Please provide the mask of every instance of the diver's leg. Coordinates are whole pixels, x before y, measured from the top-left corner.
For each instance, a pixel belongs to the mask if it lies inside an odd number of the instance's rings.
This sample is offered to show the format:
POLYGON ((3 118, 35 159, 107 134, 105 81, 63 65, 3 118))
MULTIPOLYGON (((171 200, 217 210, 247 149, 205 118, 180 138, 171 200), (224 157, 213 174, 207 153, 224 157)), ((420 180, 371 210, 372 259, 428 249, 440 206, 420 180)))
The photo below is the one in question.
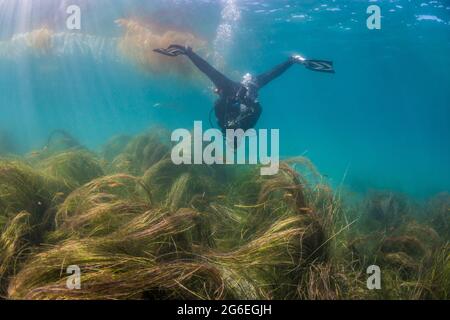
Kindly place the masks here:
POLYGON ((271 70, 265 73, 258 76, 257 76, 256 80, 258 88, 262 88, 273 80, 280 76, 285 72, 293 65, 297 62, 292 58, 290 58, 286 61, 278 65, 271 70))
POLYGON ((186 55, 200 71, 204 73, 214 84, 219 90, 223 90, 224 92, 231 91, 236 85, 235 83, 209 64, 209 63, 194 52, 193 52, 191 48, 188 48, 186 55))
POLYGON ((214 84, 218 89, 224 92, 229 92, 235 88, 236 84, 212 66, 209 63, 194 52, 193 52, 192 48, 179 45, 172 45, 165 49, 155 49, 154 51, 165 55, 174 57, 180 55, 186 55, 198 69, 206 75, 214 84))
POLYGON ((258 76, 257 79, 257 84, 260 89, 281 75, 288 70, 291 66, 295 64, 299 64, 303 65, 308 69, 315 71, 330 73, 335 73, 333 66, 333 62, 324 60, 314 60, 306 59, 299 55, 294 55, 285 62, 277 66, 270 71, 258 76))

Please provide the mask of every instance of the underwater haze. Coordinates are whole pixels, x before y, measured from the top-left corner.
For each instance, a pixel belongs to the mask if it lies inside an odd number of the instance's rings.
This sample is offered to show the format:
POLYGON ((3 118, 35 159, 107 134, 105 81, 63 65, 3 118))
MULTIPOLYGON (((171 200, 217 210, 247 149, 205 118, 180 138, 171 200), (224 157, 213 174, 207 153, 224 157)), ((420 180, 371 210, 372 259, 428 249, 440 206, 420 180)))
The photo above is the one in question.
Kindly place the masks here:
POLYGON ((209 300, 374 300, 450 300, 450 71, 450 4, 447 0, 395 1, 196 0, 0 0, 0 299, 50 300, 192 299, 209 300), (217 126, 213 106, 217 97, 211 82, 185 57, 168 57, 153 51, 174 44, 188 46, 236 82, 249 72, 255 76, 295 57, 288 71, 259 91, 263 110, 257 129, 280 129, 280 158, 275 175, 261 175, 266 165, 225 166, 218 164, 178 164, 170 133, 179 128, 192 130, 195 121, 203 122, 203 129, 217 126), (312 64, 301 60, 297 53, 309 59, 332 61, 336 73, 311 72, 312 64), (378 8, 381 25, 376 24, 378 8))
POLYGON ((407 193, 420 199, 450 190, 450 2, 443 0, 356 1, 236 0, 211 1, 195 0, 100 0, 94 1, 0 0, 0 133, 9 141, 8 150, 24 155, 44 147, 50 132, 64 129, 90 149, 97 149, 115 134, 138 134, 153 125, 172 129, 193 127, 194 120, 201 120, 209 126, 209 115, 215 98, 212 86, 202 75, 183 62, 155 57, 150 49, 174 41, 184 41, 190 44, 211 63, 235 80, 247 72, 258 74, 268 70, 294 53, 299 53, 307 57, 335 61, 336 75, 314 73, 299 67, 293 67, 283 76, 262 90, 260 97, 263 113, 257 128, 280 129, 280 154, 284 158, 306 154, 335 186, 343 182, 351 190, 362 193, 372 189, 387 189, 407 193), (382 9, 381 30, 368 30, 366 7, 376 4, 382 9), (81 30, 67 30, 67 7, 74 4, 81 8, 81 30))

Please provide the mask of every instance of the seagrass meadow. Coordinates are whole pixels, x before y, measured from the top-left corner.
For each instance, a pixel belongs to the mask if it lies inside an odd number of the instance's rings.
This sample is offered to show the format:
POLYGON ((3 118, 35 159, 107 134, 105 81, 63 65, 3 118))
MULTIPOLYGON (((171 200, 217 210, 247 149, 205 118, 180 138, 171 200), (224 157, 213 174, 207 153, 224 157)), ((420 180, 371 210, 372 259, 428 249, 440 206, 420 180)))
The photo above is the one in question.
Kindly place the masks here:
POLYGON ((450 0, 85 0, 0 0, 0 300, 184 300, 245 300, 450 300, 450 0), (226 138, 209 135, 207 129, 254 128, 258 134, 247 132, 247 154, 228 152, 247 165, 209 165, 214 143, 227 143, 226 138), (270 169, 267 162, 277 163, 280 156, 278 174, 265 176, 262 169, 270 169), (171 153, 191 159, 197 165, 178 165, 171 153), (186 140, 180 132, 192 133, 192 147, 178 148, 186 140))
POLYGON ((168 136, 163 129, 154 128, 136 136, 115 136, 98 151, 89 150, 78 143, 74 137, 62 130, 53 132, 44 149, 20 156, 3 150, 0 162, 0 294, 2 299, 343 299, 450 299, 450 195, 443 193, 421 203, 401 194, 385 191, 372 191, 362 196, 331 186, 306 157, 286 159, 281 163, 279 174, 272 176, 260 176, 258 166, 175 166, 170 159, 170 144, 163 138, 168 136), (368 290, 366 269, 371 265, 378 265, 383 273, 381 290, 368 290), (67 267, 76 265, 81 271, 81 289, 69 289, 67 267))

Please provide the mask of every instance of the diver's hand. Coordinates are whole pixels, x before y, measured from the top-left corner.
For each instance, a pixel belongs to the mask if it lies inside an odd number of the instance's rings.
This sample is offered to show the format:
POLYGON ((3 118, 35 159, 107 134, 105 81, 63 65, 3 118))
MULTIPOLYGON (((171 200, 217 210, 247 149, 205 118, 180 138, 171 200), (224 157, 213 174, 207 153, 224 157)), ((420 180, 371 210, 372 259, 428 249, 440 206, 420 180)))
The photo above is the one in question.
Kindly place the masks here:
POLYGON ((305 58, 300 55, 295 55, 291 56, 292 61, 296 63, 303 64, 305 64, 303 63, 307 60, 305 58))

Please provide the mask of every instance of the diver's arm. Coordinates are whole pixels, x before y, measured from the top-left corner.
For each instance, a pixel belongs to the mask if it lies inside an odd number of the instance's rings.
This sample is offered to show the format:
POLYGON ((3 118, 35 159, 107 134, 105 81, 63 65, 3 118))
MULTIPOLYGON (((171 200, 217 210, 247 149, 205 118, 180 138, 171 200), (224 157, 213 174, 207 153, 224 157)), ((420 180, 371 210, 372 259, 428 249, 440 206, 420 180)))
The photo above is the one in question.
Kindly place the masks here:
POLYGON ((285 72, 293 65, 297 62, 293 57, 291 57, 285 62, 278 65, 271 70, 265 73, 258 76, 257 75, 256 82, 259 88, 261 88, 265 86, 272 81, 280 76, 285 72))

